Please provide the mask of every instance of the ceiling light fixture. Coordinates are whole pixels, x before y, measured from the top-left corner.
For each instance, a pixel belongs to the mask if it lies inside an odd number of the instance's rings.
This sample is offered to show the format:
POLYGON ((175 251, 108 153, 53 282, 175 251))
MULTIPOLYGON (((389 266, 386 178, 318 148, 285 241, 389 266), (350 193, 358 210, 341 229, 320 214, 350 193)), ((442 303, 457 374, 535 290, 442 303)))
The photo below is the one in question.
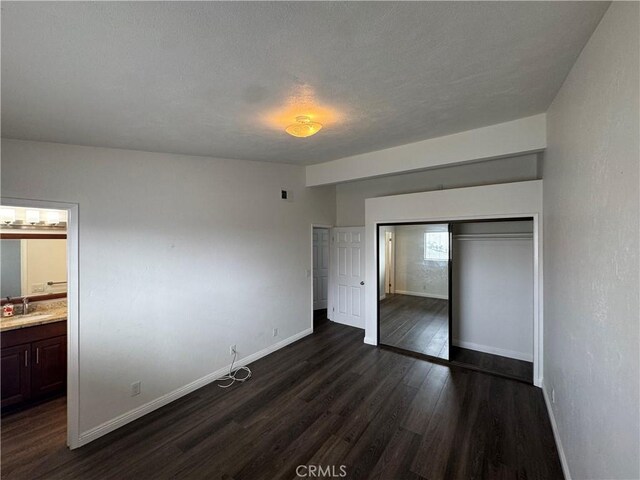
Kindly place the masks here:
POLYGON ((322 124, 316 122, 312 122, 309 116, 302 115, 304 116, 297 116, 295 119, 297 122, 286 127, 285 132, 295 137, 303 138, 311 136, 317 133, 322 128, 322 124))

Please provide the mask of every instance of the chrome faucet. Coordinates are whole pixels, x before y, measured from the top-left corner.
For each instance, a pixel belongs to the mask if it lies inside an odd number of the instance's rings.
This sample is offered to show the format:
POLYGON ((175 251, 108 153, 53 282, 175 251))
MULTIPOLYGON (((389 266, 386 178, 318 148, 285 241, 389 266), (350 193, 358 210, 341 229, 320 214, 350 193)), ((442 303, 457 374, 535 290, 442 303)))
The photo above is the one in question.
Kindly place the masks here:
POLYGON ((25 296, 24 298, 23 296, 23 315, 27 315, 28 314, 29 304, 29 298, 25 296))

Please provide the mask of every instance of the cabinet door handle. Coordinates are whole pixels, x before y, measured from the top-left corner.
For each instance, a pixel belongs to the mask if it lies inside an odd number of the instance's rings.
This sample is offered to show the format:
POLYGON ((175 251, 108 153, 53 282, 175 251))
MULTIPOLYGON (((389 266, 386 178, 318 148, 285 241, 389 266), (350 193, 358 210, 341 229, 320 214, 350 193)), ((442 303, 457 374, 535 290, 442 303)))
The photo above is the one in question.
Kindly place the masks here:
POLYGON ((36 352, 36 364, 39 364, 39 347, 37 347, 36 352))
POLYGON ((25 350, 25 356, 24 354, 25 361, 24 359, 25 367, 28 367, 28 350, 25 350))

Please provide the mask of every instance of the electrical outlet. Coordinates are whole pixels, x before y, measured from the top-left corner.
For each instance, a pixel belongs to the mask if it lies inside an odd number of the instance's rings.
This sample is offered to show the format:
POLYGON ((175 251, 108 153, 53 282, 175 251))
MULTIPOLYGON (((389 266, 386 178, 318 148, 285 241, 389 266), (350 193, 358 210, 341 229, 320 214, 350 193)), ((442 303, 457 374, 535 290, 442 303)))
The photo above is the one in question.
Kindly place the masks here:
POLYGON ((277 337, 278 335, 278 328, 274 328, 273 331, 273 337, 277 337))
POLYGON ((551 395, 551 400, 554 405, 555 403, 555 389, 552 388, 551 395))
POLYGON ((137 381, 131 384, 131 397, 139 395, 141 392, 141 381, 137 381))
POLYGON ((37 293, 46 291, 43 283, 39 283, 41 284, 32 284, 32 293, 37 293))
POLYGON ((230 345, 229 350, 230 355, 232 355, 236 354, 237 350, 236 349, 236 345, 234 344, 232 345, 230 345))

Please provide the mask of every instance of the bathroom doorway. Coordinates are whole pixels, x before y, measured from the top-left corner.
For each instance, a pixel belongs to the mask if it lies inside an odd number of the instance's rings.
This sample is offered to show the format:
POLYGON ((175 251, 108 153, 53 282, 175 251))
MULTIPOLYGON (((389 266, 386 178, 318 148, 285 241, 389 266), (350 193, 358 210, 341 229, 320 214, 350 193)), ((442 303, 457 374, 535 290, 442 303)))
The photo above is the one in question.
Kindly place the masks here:
MULTIPOLYGON (((2 316, 0 323, 2 330, 1 388, 3 427, 25 415, 36 429, 46 424, 54 436, 71 448, 80 446, 78 423, 78 229, 78 205, 35 200, 1 198, 0 223, 2 261, 2 316)), ((11 453, 3 447, 3 455, 11 453)))

